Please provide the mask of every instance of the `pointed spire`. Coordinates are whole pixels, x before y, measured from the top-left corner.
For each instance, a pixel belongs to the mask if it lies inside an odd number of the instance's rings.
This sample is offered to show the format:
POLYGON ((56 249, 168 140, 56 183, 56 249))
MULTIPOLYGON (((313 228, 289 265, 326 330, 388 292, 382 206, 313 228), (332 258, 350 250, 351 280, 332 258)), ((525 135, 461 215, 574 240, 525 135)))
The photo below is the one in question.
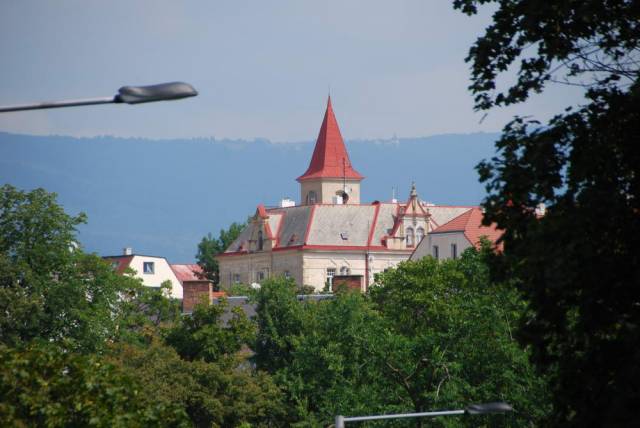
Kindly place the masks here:
POLYGON ((325 114, 316 143, 310 164, 306 172, 296 180, 299 181, 318 178, 334 178, 355 179, 359 180, 364 179, 352 166, 331 104, 331 97, 329 94, 325 114))

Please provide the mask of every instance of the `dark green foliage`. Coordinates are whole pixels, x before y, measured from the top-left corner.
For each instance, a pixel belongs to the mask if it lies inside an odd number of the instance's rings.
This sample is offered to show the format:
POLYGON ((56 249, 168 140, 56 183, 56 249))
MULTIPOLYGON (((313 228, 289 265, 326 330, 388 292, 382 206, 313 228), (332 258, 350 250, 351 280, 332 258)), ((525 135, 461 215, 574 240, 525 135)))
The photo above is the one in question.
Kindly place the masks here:
POLYGON ((166 407, 178 406, 186 411, 193 427, 234 427, 248 422, 252 426, 282 426, 281 421, 284 414, 281 392, 273 383, 268 375, 261 373, 254 373, 247 367, 230 369, 215 363, 209 363, 202 360, 187 361, 183 359, 172 349, 155 340, 147 347, 125 345, 114 351, 114 362, 142 386, 138 399, 145 405, 157 404, 166 407))
POLYGON ((231 359, 246 344, 252 342, 255 336, 255 327, 238 306, 232 309, 232 315, 227 324, 223 325, 221 318, 227 307, 226 299, 221 299, 217 304, 207 305, 200 304, 195 306, 192 314, 183 317, 168 333, 165 342, 175 348, 182 358, 191 361, 201 359, 208 362, 220 362, 224 359, 231 359))
MULTIPOLYGON (((547 426, 626 426, 636 417, 632 410, 640 398, 640 372, 637 368, 640 357, 640 262, 637 249, 640 242, 640 149, 640 91, 638 54, 640 47, 640 5, 638 1, 612 0, 560 1, 544 2, 522 0, 500 2, 493 23, 471 49, 468 60, 472 62, 472 87, 478 109, 524 101, 531 91, 540 91, 546 82, 565 79, 585 86, 586 104, 575 111, 568 109, 545 126, 518 118, 508 125, 497 145, 497 156, 477 167, 490 195, 485 201, 487 223, 494 221, 504 230, 504 254, 496 256, 491 268, 496 279, 513 278, 532 308, 522 320, 519 336, 523 343, 532 346, 535 365, 551 379, 554 409, 547 426), (505 91, 494 91, 499 75, 523 56, 517 83, 505 91), (545 218, 539 218, 533 209, 541 202, 548 206, 545 218)), ((476 5, 490 1, 457 0, 453 3, 467 13, 475 13, 476 5)))
POLYGON ((242 313, 236 313, 225 326, 221 321, 224 305, 197 308, 191 317, 180 318, 178 302, 165 297, 167 283, 159 290, 143 287, 139 280, 118 274, 98 256, 84 254, 75 244, 75 228, 84 218, 68 216, 55 201, 55 196, 40 189, 32 192, 22 192, 5 185, 0 191, 0 426, 82 427, 87 426, 145 427, 200 426, 278 426, 287 414, 280 391, 267 374, 253 370, 241 352, 254 339, 255 327, 242 313), (164 336, 174 349, 161 342, 164 336))
POLYGON ((402 263, 397 269, 382 274, 376 279, 380 286, 373 288, 371 294, 376 307, 388 323, 389 333, 379 337, 374 347, 379 356, 381 374, 399 386, 410 400, 416 412, 447 408, 463 408, 471 402, 507 401, 518 410, 516 414, 505 416, 496 416, 457 421, 462 425, 466 422, 471 426, 532 426, 537 424, 549 409, 545 382, 535 374, 526 354, 511 335, 525 307, 512 286, 494 285, 489 280, 488 269, 485 259, 489 253, 488 245, 482 254, 472 249, 465 251, 460 259, 440 262, 428 257, 417 262, 402 263))
POLYGON ((158 400, 146 400, 139 385, 115 367, 97 356, 86 356, 70 353, 50 344, 42 343, 33 343, 24 349, 8 348, 0 344, 0 425, 8 427, 149 427, 189 427, 188 419, 183 409, 175 404, 158 400))
POLYGON ((298 302, 296 296, 296 290, 294 281, 281 278, 266 280, 256 295, 257 327, 257 337, 253 348, 256 353, 255 357, 256 367, 274 373, 279 370, 290 365, 292 361, 293 340, 303 332, 302 320, 303 316, 303 307, 298 302))
POLYGON ((536 424, 549 409, 545 382, 534 373, 527 354, 512 337, 512 330, 525 308, 512 287, 490 285, 486 260, 487 254, 470 250, 459 260, 441 263, 429 258, 416 262, 408 262, 378 277, 379 286, 372 288, 371 297, 347 291, 338 294, 331 300, 298 302, 292 284, 283 280, 266 281, 258 293, 257 321, 259 328, 255 359, 258 365, 269 371, 286 393, 293 412, 299 418, 327 425, 336 414, 359 415, 461 408, 471 403, 504 400, 518 408, 517 415, 431 421, 429 426, 523 426, 536 424))
POLYGON ((197 262, 202 268, 206 278, 214 282, 214 286, 217 287, 219 283, 219 272, 218 263, 215 256, 225 251, 239 235, 247 224, 233 222, 227 230, 221 229, 218 239, 214 237, 210 233, 203 237, 198 246, 198 251, 196 255, 197 262))
POLYGON ((541 92, 548 82, 560 81, 592 88, 613 83, 627 85, 638 79, 638 42, 640 38, 640 8, 635 0, 558 0, 550 1, 528 0, 453 0, 454 7, 468 14, 476 14, 478 4, 499 3, 493 18, 493 22, 471 48, 466 60, 472 64, 472 84, 469 88, 475 96, 476 108, 485 110, 495 106, 514 104, 525 100, 533 92, 541 92), (496 79, 512 65, 518 72, 517 80, 507 89, 498 88, 496 79))
POLYGON ((84 221, 84 216, 72 217, 66 214, 56 202, 56 196, 39 189, 27 193, 7 185, 0 187, 0 342, 11 346, 35 339, 40 339, 61 343, 68 347, 86 352, 100 349, 108 338, 112 338, 116 333, 117 322, 112 315, 118 310, 120 293, 126 294, 140 286, 138 281, 118 275, 97 256, 84 254, 75 243, 75 227, 84 221))

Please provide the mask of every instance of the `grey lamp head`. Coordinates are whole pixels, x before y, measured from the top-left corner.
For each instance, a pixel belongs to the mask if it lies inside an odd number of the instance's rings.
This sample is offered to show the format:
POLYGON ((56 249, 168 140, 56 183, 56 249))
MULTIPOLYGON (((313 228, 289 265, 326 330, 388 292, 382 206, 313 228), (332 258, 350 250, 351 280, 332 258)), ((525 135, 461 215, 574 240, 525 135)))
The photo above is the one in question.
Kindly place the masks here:
POLYGON ((503 413, 513 411, 513 408, 508 404, 504 402, 490 402, 492 403, 487 403, 470 405, 465 408, 465 413, 472 415, 484 414, 499 413, 503 413))
POLYGON ((197 91, 189 84, 182 82, 172 82, 147 86, 125 86, 120 88, 113 101, 119 103, 136 104, 156 101, 175 100, 194 96, 198 95, 197 91))

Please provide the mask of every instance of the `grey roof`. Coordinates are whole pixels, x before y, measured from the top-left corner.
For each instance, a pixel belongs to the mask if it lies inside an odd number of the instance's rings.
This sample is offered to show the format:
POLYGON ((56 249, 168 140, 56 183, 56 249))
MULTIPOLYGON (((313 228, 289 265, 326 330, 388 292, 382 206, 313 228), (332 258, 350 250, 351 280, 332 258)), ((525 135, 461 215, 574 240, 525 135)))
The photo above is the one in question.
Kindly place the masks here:
MULTIPOLYGON (((375 203, 370 205, 362 204, 351 204, 343 205, 321 204, 267 209, 268 223, 273 234, 277 236, 277 247, 282 248, 310 245, 348 247, 353 246, 367 246, 370 232, 373 227, 373 233, 371 241, 372 246, 382 245, 382 237, 390 234, 394 226, 398 209, 403 203, 375 203), (378 209, 378 216, 374 215, 378 209)), ((423 208, 428 210, 436 227, 444 224, 472 208, 468 206, 439 206, 422 204, 423 208)), ((230 253, 248 249, 244 244, 257 235, 257 223, 250 222, 225 252, 230 253)))
POLYGON ((317 205, 314 214, 306 245, 313 245, 352 246, 366 246, 368 242, 369 231, 373 225, 375 210, 375 206, 371 205, 317 205))
MULTIPOLYGON (((307 228, 309 221, 312 206, 296 206, 283 209, 283 217, 279 232, 279 241, 281 247, 294 246, 303 245, 307 228)), ((278 233, 278 230, 272 229, 274 233, 278 233)))
POLYGON ((393 228, 399 205, 395 203, 381 203, 380 206, 377 221, 375 227, 373 236, 371 241, 371 245, 381 245, 381 239, 386 235, 390 235, 393 228))
MULTIPOLYGON (((233 317, 232 309, 239 306, 248 318, 252 318, 256 316, 256 304, 247 296, 229 296, 222 299, 226 299, 228 305, 225 311, 221 317, 221 321, 226 326, 233 317)), ((333 294, 310 294, 308 295, 298 295, 297 297, 298 301, 305 302, 314 302, 331 299, 335 297, 333 294)), ((213 304, 218 304, 221 299, 213 299, 213 304)))

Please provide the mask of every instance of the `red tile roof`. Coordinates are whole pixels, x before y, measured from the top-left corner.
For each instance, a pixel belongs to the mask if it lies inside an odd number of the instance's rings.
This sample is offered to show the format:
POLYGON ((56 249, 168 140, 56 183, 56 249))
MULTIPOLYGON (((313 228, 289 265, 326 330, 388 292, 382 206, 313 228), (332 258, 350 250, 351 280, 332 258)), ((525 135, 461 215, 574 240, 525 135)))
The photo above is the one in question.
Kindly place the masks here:
POLYGON ((134 255, 130 255, 124 256, 109 256, 103 257, 103 259, 114 266, 114 270, 119 274, 121 274, 129 267, 134 255))
POLYGON ((495 224, 488 226, 482 225, 483 214, 481 208, 475 207, 430 232, 432 234, 447 232, 462 232, 472 245, 479 247, 480 237, 485 236, 494 244, 502 235, 502 231, 498 230, 495 224))
POLYGON ((196 264, 170 264, 171 268, 180 282, 181 284, 185 281, 198 281, 204 278, 198 275, 203 274, 202 268, 196 264))
POLYGON ((343 178, 360 180, 364 178, 352 166, 333 111, 331 103, 331 98, 329 97, 324 118, 315 147, 310 164, 307 170, 304 174, 297 178, 298 181, 320 178, 343 178))

